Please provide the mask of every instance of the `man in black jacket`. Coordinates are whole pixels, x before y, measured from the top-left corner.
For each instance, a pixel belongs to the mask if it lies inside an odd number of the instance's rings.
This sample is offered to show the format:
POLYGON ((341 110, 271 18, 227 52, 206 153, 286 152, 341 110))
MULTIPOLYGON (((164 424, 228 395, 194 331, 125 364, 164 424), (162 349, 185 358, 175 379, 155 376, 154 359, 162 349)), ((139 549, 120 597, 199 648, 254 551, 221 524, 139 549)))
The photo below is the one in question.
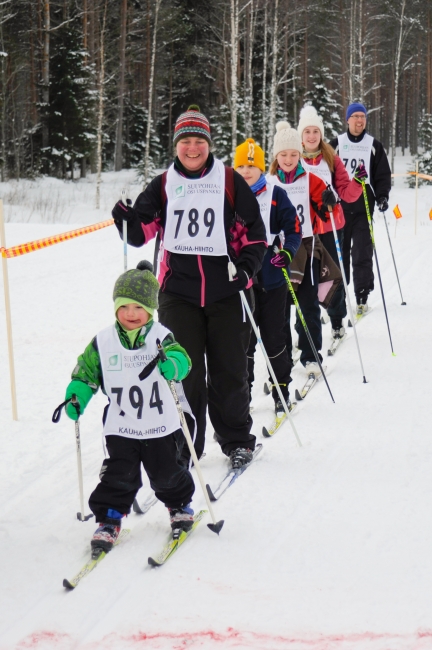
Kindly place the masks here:
MULTIPOLYGON (((347 132, 334 139, 330 143, 343 161, 351 179, 358 164, 364 163, 368 176, 366 187, 371 218, 376 204, 379 210, 384 213, 388 208, 388 200, 391 187, 391 172, 386 153, 382 144, 366 132, 367 110, 362 103, 352 103, 347 107, 346 116, 348 127, 347 132)), ((364 198, 362 194, 359 199, 351 204, 341 201, 346 221, 344 229, 343 259, 346 276, 348 283, 350 276, 350 252, 352 257, 354 289, 357 305, 357 313, 361 314, 368 310, 367 300, 369 294, 374 288, 373 259, 373 249, 364 198)))

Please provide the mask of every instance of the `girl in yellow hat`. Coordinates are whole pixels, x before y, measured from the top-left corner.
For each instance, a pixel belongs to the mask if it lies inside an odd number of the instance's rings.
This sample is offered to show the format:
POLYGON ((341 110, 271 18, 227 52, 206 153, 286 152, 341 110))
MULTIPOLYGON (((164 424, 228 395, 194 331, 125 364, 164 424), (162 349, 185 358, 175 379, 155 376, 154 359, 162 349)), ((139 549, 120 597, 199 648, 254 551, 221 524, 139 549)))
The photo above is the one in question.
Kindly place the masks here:
MULTIPOLYGON (((253 286, 255 298, 255 318, 260 330, 261 337, 285 401, 290 406, 288 386, 291 380, 291 350, 287 350, 284 331, 287 294, 287 284, 281 268, 288 268, 301 243, 301 226, 295 209, 285 192, 281 188, 268 183, 264 174, 265 170, 264 151, 251 137, 236 148, 233 167, 246 181, 257 198, 266 230, 268 248, 261 270, 256 277, 253 286), (276 245, 281 250, 277 255, 272 248, 276 245)), ((254 379, 254 354, 257 341, 254 332, 252 332, 248 353, 248 362, 249 384, 251 390, 254 379)), ((272 391, 276 414, 282 414, 284 410, 274 385, 272 391)))

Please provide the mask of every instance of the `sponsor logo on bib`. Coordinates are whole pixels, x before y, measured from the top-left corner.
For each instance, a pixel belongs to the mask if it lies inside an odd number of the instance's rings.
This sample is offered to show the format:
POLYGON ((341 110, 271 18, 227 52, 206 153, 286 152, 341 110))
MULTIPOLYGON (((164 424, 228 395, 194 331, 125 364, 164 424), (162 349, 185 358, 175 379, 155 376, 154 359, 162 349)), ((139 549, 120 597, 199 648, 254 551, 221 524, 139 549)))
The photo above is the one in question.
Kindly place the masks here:
POLYGON ((185 185, 183 184, 180 185, 172 186, 173 196, 175 198, 180 197, 184 197, 185 195, 185 185))
POLYGON ((122 367, 122 364, 121 355, 117 354, 109 354, 108 357, 108 365, 107 369, 110 371, 121 371, 122 367))

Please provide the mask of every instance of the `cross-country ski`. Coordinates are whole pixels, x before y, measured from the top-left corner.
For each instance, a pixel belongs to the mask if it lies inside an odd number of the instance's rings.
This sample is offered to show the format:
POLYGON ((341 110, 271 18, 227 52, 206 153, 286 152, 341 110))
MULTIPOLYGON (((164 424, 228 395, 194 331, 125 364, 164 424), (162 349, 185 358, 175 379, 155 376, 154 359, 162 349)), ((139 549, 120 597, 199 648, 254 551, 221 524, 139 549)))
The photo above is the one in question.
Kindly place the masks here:
MULTIPOLYGON (((90 560, 84 564, 84 565, 76 575, 71 580, 65 579, 63 581, 63 585, 66 589, 71 590, 75 588, 79 583, 84 578, 99 565, 102 560, 106 557, 107 553, 101 550, 97 555, 93 557, 93 553, 90 560)), ((114 543, 114 546, 117 546, 129 535, 130 531, 129 529, 123 529, 120 534, 118 538, 114 543)))
POLYGON ((219 483, 216 488, 213 489, 207 484, 207 490, 211 501, 217 501, 253 463, 256 459, 258 455, 262 452, 263 446, 262 444, 257 444, 255 450, 253 451, 252 458, 250 462, 237 469, 232 468, 227 471, 223 479, 219 483))
POLYGON ((188 531, 178 531, 178 535, 174 538, 172 537, 163 548, 161 552, 154 557, 148 557, 148 565, 155 567, 161 566, 166 563, 191 534, 196 528, 207 511, 203 510, 194 516, 193 526, 188 531))

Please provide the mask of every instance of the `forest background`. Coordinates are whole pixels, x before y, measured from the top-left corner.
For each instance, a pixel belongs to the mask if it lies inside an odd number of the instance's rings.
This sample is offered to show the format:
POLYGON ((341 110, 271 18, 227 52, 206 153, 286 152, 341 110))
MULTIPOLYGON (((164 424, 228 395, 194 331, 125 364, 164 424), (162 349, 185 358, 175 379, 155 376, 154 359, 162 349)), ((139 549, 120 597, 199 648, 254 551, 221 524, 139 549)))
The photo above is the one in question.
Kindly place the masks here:
POLYGON ((42 174, 74 179, 104 170, 137 169, 144 182, 173 159, 172 136, 175 119, 193 102, 209 117, 217 156, 229 163, 235 146, 246 137, 253 137, 269 152, 277 119, 287 119, 296 126, 301 108, 308 100, 323 114, 327 139, 345 130, 344 108, 352 101, 361 101, 369 108, 368 130, 386 146, 393 167, 396 146, 418 158, 421 171, 432 173, 432 2, 417 0, 190 0, 0 0, 0 180, 38 177, 42 174))

